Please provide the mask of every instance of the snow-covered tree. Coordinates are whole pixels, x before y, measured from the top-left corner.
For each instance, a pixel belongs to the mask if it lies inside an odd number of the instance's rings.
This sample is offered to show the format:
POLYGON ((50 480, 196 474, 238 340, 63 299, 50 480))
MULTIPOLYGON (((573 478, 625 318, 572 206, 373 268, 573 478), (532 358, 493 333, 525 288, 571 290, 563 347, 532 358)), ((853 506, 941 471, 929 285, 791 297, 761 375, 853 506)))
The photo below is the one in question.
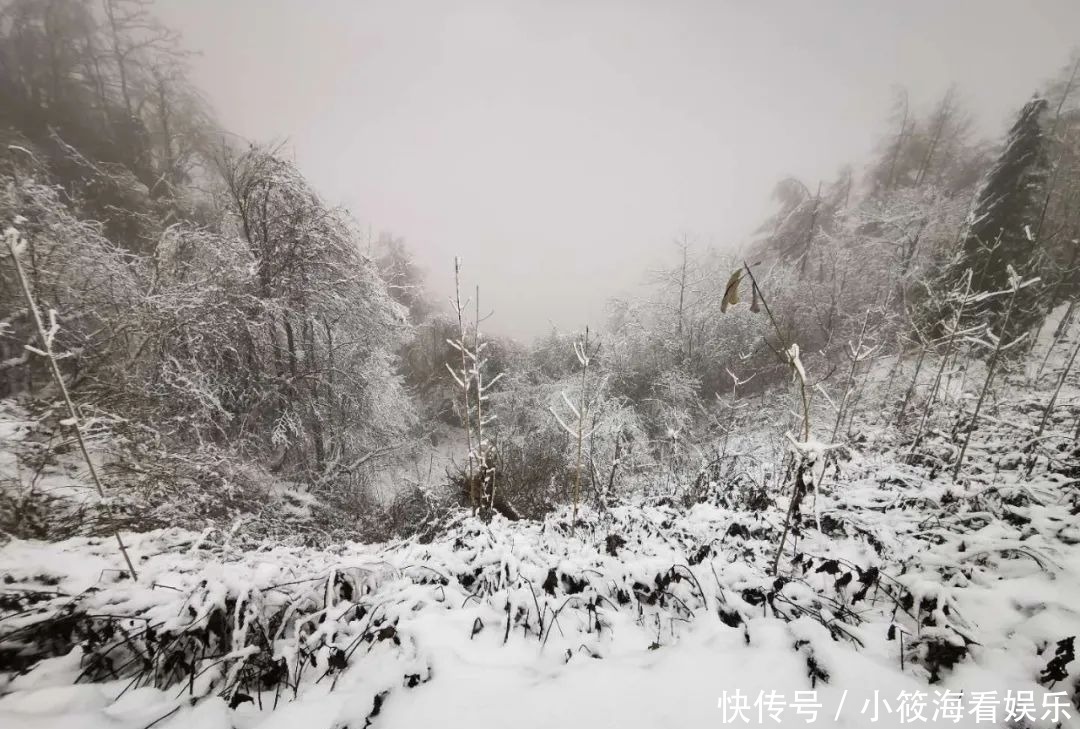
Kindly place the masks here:
MULTIPOLYGON (((1047 104, 1044 98, 1034 98, 1024 106, 1010 131, 1004 148, 981 188, 962 247, 962 255, 956 265, 958 271, 972 270, 972 291, 993 292, 1010 287, 1008 270, 1010 266, 1023 276, 1030 277, 1038 271, 1036 231, 1045 189, 1047 162, 1044 122, 1047 104)), ((1036 288, 1030 287, 1018 296, 1008 332, 1001 332, 1000 336, 1011 338, 1016 333, 1028 329, 1041 320, 1042 315, 1038 309, 1036 288)), ((985 312, 996 323, 1002 318, 1004 304, 1000 298, 987 300, 985 312)))

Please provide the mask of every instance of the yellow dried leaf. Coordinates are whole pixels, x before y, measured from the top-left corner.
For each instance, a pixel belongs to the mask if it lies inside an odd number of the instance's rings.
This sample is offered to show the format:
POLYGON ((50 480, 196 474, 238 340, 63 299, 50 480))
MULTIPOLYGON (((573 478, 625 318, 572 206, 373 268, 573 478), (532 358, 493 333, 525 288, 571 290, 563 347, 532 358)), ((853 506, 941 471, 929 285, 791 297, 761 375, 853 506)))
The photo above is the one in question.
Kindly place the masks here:
POLYGON ((736 269, 730 277, 727 283, 721 305, 721 313, 725 313, 729 305, 734 305, 739 303, 739 285, 741 281, 742 269, 736 269))

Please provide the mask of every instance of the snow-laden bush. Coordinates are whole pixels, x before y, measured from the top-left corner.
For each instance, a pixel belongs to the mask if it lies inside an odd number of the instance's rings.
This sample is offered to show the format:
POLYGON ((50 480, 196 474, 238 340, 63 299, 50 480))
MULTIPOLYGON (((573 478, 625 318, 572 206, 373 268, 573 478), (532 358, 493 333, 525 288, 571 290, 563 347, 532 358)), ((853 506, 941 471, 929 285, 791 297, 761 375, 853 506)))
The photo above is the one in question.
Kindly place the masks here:
MULTIPOLYGON (((240 155, 223 156, 217 222, 211 229, 183 221, 159 228, 148 253, 133 252, 108 241, 100 224, 86 221, 40 165, 24 165, 0 180, 0 223, 16 223, 27 242, 22 261, 39 308, 55 317, 60 365, 79 404, 107 420, 129 424, 128 440, 148 439, 153 449, 178 452, 212 470, 225 460, 240 470, 246 461, 307 485, 320 495, 344 503, 366 487, 370 466, 400 443, 413 422, 412 407, 396 368, 396 351, 410 330, 402 307, 390 297, 374 263, 361 254, 355 229, 343 212, 325 206, 290 164, 255 147, 240 155)), ((22 349, 34 339, 33 325, 15 280, 9 255, 0 258, 0 293, 3 393, 39 395, 49 378, 42 361, 22 349)))
MULTIPOLYGON (((496 416, 494 441, 498 453, 497 488, 524 516, 537 517, 571 501, 576 469, 576 442, 553 414, 566 409, 566 400, 578 402, 582 380, 579 375, 553 382, 534 385, 520 377, 504 378, 501 390, 490 398, 496 416)), ((584 426, 581 486, 583 501, 597 506, 628 493, 638 471, 651 462, 648 445, 640 420, 635 410, 621 398, 613 397, 602 380, 592 384, 588 397, 591 403, 584 426)))
MULTIPOLYGON (((65 201, 62 191, 36 177, 0 177, 0 225, 5 227, 16 222, 28 242, 22 258, 42 311, 53 311, 60 326, 56 339, 56 351, 64 353, 63 367, 71 373, 76 383, 95 377, 103 369, 108 379, 125 374, 123 364, 133 337, 132 331, 146 282, 146 265, 105 238, 101 224, 81 220, 65 201)), ((8 395, 47 382, 49 377, 45 359, 31 357, 22 347, 34 341, 35 331, 21 290, 16 280, 13 263, 6 250, 0 257, 0 309, 2 313, 0 332, 5 360, 0 366, 7 370, 6 391, 8 395)))

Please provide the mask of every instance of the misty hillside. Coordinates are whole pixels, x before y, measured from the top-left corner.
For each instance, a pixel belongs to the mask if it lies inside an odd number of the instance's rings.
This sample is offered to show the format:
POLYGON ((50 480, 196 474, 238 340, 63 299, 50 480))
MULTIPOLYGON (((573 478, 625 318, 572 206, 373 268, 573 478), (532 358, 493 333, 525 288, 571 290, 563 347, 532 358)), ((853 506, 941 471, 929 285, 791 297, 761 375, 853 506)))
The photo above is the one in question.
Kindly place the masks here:
MULTIPOLYGON (((989 139, 957 86, 927 105, 898 90, 873 154, 824 179, 781 178, 751 238, 718 244, 677 232, 655 245, 663 266, 641 269, 640 285, 570 332, 557 328, 530 340, 492 334, 491 262, 454 257, 430 271, 412 242, 327 201, 287 141, 246 141, 228 130, 192 78, 193 53, 150 3, 136 0, 0 0, 0 725, 14 729, 231 727, 624 726, 987 724, 1014 727, 1080 727, 1080 364, 1080 56, 1031 80, 1033 94, 1011 100, 1007 133, 989 139)), ((536 307, 561 297, 556 280, 536 307)))

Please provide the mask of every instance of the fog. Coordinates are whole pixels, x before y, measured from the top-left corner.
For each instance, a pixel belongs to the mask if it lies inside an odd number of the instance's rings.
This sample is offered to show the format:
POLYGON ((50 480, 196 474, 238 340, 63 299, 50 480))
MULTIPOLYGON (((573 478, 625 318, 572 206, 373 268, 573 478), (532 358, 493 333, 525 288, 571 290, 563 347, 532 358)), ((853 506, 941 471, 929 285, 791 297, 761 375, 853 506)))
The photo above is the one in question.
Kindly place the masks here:
POLYGON ((432 290, 445 295, 452 285, 452 257, 462 255, 468 285, 481 284, 484 308, 495 309, 489 328, 522 337, 602 320, 608 298, 641 283, 648 269, 673 251, 671 241, 684 234, 699 244, 732 249, 747 241, 767 210, 772 186, 790 174, 813 184, 846 163, 860 164, 885 132, 894 87, 907 86, 914 106, 926 107, 954 81, 985 134, 999 136, 1011 116, 1066 59, 1080 23, 1080 4, 1072 0, 912 0, 890 3, 831 0, 812 2, 362 2, 347 0, 157 0, 157 10, 200 55, 191 59, 193 82, 205 92, 226 129, 255 140, 283 139, 302 169, 329 201, 345 205, 366 227, 402 236, 427 271, 432 290))

